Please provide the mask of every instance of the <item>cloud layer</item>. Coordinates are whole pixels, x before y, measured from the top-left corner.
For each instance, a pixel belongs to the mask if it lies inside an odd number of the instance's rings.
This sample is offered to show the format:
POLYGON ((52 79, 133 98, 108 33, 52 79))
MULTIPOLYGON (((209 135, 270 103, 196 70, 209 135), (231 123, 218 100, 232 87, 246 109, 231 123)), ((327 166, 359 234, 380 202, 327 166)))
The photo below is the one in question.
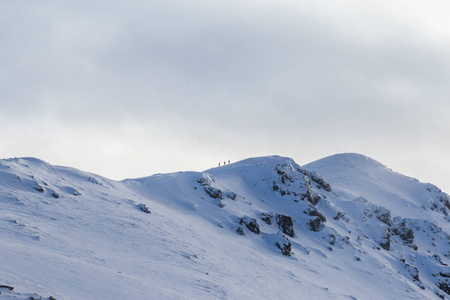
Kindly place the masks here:
POLYGON ((69 165, 118 179, 186 169, 200 170, 215 166, 219 161, 240 159, 252 156, 274 154, 290 156, 302 164, 338 152, 359 152, 373 157, 401 172, 435 183, 449 192, 448 176, 450 143, 447 138, 450 127, 448 115, 450 107, 450 46, 449 21, 445 13, 450 7, 445 1, 400 1, 392 2, 350 1, 176 1, 132 1, 127 2, 111 1, 32 1, 15 1, 3 4, 0 13, 0 119, 2 144, 0 150, 3 156, 36 156, 54 163, 69 165))

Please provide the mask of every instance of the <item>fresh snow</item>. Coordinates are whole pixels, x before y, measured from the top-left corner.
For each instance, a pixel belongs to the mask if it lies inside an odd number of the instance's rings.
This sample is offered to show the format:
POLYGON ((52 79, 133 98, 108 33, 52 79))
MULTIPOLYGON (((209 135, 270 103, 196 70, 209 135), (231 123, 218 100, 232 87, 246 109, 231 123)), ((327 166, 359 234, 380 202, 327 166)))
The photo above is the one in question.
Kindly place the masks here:
POLYGON ((370 158, 357 154, 337 154, 301 167, 289 158, 276 156, 253 158, 201 172, 182 172, 118 181, 66 167, 53 166, 36 158, 15 158, 0 161, 0 285, 15 287, 12 291, 0 286, 0 299, 47 299, 51 296, 57 299, 372 299, 437 299, 447 296, 450 272, 449 197, 436 187, 396 173, 370 158))

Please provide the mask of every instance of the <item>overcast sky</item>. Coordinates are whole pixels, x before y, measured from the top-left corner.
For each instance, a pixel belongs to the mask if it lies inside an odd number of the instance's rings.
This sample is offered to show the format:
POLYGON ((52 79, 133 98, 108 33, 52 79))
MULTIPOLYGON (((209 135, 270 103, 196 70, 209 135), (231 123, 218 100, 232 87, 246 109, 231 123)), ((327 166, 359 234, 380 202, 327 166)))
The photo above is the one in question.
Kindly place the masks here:
POLYGON ((399 172, 439 186, 450 193, 450 1, 339 1, 191 0, 67 1, 0 1, 0 154, 2 158, 28 156, 38 157, 53 164, 67 165, 114 179, 121 179, 182 170, 205 170, 227 160, 235 161, 249 157, 274 154, 292 157, 301 165, 335 153, 356 152, 372 157, 399 172))

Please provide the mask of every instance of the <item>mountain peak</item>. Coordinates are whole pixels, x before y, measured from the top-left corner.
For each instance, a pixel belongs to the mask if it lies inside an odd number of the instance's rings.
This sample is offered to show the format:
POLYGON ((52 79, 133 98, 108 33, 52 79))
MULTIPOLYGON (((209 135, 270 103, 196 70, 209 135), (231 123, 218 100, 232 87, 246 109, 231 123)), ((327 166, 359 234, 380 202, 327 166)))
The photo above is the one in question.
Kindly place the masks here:
POLYGON ((304 166, 306 169, 311 168, 315 169, 317 168, 321 168, 321 166, 334 167, 342 168, 343 167, 353 167, 351 168, 357 167, 361 169, 364 168, 387 168, 386 166, 376 160, 364 155, 357 153, 340 153, 323 158, 310 163, 304 166))

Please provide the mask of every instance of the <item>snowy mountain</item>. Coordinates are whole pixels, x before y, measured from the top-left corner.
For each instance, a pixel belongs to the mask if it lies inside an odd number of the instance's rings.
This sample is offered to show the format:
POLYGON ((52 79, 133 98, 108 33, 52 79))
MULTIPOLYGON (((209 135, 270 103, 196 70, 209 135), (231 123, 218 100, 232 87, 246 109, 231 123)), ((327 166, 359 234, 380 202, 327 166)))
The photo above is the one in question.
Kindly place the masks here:
POLYGON ((450 216, 450 197, 436 187, 396 173, 370 158, 357 154, 337 154, 301 167, 291 159, 277 156, 253 158, 202 172, 186 172, 159 174, 144 178, 115 181, 71 168, 54 166, 33 157, 0 160, 0 299, 314 299, 450 299, 450 216))

